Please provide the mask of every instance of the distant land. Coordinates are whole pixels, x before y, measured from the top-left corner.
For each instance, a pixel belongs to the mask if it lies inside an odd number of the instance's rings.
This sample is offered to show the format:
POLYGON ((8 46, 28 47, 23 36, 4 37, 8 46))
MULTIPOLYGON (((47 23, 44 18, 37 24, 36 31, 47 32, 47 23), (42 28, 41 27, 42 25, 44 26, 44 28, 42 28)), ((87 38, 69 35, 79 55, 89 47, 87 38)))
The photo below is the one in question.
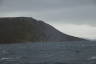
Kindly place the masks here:
POLYGON ((86 40, 78 37, 71 36, 63 33, 59 31, 50 25, 40 20, 37 20, 31 17, 2 17, 4 18, 0 18, 0 43, 11 43, 15 42, 13 43, 20 42, 57 42, 72 41, 79 41, 86 40))

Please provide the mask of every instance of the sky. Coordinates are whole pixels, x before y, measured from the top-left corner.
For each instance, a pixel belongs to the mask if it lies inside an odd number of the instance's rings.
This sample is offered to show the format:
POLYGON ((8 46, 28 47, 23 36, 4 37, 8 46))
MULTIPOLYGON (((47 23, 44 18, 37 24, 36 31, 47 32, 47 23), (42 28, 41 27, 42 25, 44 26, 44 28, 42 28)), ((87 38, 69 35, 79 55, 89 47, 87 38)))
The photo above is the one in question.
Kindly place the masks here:
POLYGON ((96 39, 96 0, 0 0, 0 17, 16 17, 21 16, 32 17, 38 20, 42 20, 46 22, 47 23, 48 23, 53 26, 57 29, 64 33, 74 36, 90 39, 96 39))

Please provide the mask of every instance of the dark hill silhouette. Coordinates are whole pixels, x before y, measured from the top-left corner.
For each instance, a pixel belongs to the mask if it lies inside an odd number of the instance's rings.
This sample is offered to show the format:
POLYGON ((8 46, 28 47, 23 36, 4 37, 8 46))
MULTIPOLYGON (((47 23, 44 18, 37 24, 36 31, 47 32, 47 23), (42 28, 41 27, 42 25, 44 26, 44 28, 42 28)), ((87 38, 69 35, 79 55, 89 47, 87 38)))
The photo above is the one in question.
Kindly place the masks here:
POLYGON ((33 19, 34 18, 28 17, 6 17, 4 18, 0 18, 0 43, 11 43, 15 42, 13 43, 18 42, 56 42, 71 41, 78 41, 85 40, 77 37, 75 37, 68 35, 64 34, 56 29, 50 25, 42 21, 33 19))

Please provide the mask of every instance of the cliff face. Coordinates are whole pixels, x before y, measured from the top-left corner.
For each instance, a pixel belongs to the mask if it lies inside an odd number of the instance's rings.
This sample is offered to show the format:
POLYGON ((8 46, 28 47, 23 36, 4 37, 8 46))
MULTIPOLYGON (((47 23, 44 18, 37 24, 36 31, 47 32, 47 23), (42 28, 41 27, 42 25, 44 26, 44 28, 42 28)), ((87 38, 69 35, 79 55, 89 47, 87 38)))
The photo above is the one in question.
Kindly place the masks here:
POLYGON ((42 21, 39 21, 34 19, 30 17, 9 17, 7 18, 0 18, 0 43, 5 43, 20 42, 56 42, 71 41, 78 41, 85 40, 80 38, 79 38, 71 36, 64 34, 57 30, 53 27, 51 25, 47 24, 42 21))

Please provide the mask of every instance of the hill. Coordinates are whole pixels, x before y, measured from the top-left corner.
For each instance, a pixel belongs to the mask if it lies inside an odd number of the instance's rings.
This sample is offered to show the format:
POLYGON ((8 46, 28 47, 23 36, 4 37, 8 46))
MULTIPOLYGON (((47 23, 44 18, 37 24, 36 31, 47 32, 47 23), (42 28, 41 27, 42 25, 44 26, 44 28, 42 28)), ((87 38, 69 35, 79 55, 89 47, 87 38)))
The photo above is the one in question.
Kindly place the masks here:
POLYGON ((30 17, 3 17, 5 18, 0 18, 0 43, 6 43, 21 42, 56 42, 71 41, 79 41, 84 40, 84 39, 68 35, 61 32, 56 29, 50 25, 42 21, 34 19, 30 17))

